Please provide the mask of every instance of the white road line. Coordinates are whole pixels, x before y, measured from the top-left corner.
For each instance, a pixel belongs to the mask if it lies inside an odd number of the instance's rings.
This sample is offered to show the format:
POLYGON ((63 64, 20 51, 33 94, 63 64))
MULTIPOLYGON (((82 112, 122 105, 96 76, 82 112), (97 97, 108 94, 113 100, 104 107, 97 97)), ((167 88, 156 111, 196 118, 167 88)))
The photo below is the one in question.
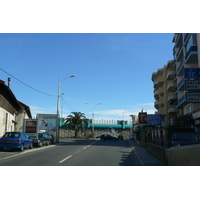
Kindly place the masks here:
POLYGON ((72 157, 72 155, 69 156, 59 162, 60 163, 61 163, 68 159, 72 157))
MULTIPOLYGON (((71 155, 67 157, 59 162, 60 163, 61 163, 72 157, 73 155, 71 155)), ((92 145, 98 141, 99 140, 96 141, 89 145, 83 148, 83 150, 91 146, 92 145)), ((76 152, 75 151, 74 155, 78 153, 82 151, 82 150, 80 150, 76 152)))

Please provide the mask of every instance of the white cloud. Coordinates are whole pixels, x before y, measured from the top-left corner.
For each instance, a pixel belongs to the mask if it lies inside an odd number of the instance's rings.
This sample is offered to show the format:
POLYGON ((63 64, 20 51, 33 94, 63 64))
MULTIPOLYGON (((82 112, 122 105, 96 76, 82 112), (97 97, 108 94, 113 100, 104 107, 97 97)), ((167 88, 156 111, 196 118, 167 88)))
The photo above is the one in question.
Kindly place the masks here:
POLYGON ((34 118, 37 114, 43 113, 42 114, 46 113, 50 113, 48 111, 50 110, 45 108, 34 106, 30 106, 31 113, 34 118))

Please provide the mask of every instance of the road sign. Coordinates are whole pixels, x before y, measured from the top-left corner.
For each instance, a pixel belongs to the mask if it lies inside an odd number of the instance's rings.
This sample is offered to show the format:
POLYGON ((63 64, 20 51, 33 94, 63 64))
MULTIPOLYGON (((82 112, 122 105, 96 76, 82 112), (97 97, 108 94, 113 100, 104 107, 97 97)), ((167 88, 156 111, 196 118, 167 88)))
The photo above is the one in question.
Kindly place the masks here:
POLYGON ((200 92, 187 92, 186 95, 186 101, 189 103, 200 103, 200 92))
POLYGON ((196 80, 185 80, 185 90, 200 90, 200 81, 196 80))
POLYGON ((184 77, 187 78, 200 78, 200 68, 184 68, 184 77))

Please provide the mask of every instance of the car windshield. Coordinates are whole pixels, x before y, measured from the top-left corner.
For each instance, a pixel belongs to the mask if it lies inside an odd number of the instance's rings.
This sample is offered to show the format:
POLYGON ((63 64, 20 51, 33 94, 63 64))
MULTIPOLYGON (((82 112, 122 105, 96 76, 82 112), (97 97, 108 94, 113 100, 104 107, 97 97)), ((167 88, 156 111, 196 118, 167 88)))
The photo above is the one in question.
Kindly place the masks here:
POLYGON ((187 140, 192 141, 198 140, 198 139, 194 133, 186 132, 184 133, 173 133, 173 140, 186 140, 189 141, 187 140))
POLYGON ((19 138, 20 137, 20 133, 10 132, 6 132, 8 133, 4 133, 6 134, 2 137, 7 138, 19 138))

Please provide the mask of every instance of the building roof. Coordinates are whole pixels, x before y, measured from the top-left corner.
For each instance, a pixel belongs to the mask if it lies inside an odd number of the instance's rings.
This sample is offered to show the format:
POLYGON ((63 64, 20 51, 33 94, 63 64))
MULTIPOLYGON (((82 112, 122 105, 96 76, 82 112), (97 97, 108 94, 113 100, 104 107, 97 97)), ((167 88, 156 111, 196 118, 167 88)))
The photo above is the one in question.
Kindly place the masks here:
POLYGON ((7 86, 3 80, 0 80, 0 95, 4 96, 5 100, 6 98, 8 102, 9 101, 12 106, 18 111, 19 111, 23 108, 21 107, 24 107, 27 114, 29 118, 32 118, 31 111, 30 112, 30 107, 23 103, 17 100, 11 89, 7 86))
POLYGON ((30 107, 23 103, 19 101, 18 101, 20 105, 24 107, 27 114, 29 118, 32 118, 31 111, 30 112, 30 107))
POLYGON ((21 108, 21 106, 13 93, 10 88, 6 85, 4 81, 0 80, 0 93, 3 97, 4 95, 5 100, 6 98, 16 110, 20 110, 21 108))

